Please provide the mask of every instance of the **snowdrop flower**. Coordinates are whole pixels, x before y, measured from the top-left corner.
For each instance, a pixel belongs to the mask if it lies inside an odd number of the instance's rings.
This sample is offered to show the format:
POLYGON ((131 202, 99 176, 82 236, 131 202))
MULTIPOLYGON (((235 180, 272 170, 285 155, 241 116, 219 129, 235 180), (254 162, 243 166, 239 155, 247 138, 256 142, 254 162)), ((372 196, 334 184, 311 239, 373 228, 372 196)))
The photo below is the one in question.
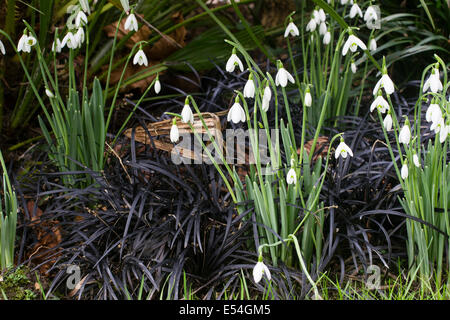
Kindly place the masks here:
POLYGON ((378 19, 376 11, 374 6, 369 6, 366 11, 364 15, 364 21, 376 20, 378 19))
POLYGON ((321 7, 318 12, 320 21, 323 22, 327 21, 326 20, 326 15, 323 9, 321 7))
POLYGON ((315 19, 311 19, 307 25, 306 27, 306 31, 314 32, 317 26, 317 23, 315 19))
POLYGON ((352 34, 350 34, 349 37, 345 43, 343 47, 342 54, 344 56, 346 55, 349 49, 350 49, 351 52, 356 52, 357 48, 358 47, 359 47, 363 50, 366 50, 367 48, 366 46, 359 38, 352 34))
POLYGON ((305 96, 304 98, 304 102, 305 106, 310 107, 312 104, 312 98, 309 87, 306 90, 305 96))
POLYGON ((6 53, 5 48, 3 43, 0 39, 0 51, 4 56, 6 53))
POLYGON ((266 113, 269 108, 270 102, 272 94, 270 89, 269 84, 267 84, 264 90, 262 102, 262 110, 266 113))
POLYGON ((88 22, 88 20, 86 14, 82 11, 80 10, 77 15, 75 21, 75 25, 78 29, 79 28, 87 24, 88 22))
POLYGON ((159 80, 159 73, 156 78, 155 84, 154 85, 154 89, 156 94, 160 94, 159 93, 161 90, 161 84, 159 80))
POLYGON ((409 144, 411 137, 411 132, 409 126, 409 121, 406 119, 405 123, 401 130, 400 129, 399 138, 399 142, 404 144, 407 145, 409 144))
POLYGON ((348 0, 342 0, 340 1, 341 5, 346 5, 348 2, 348 0))
POLYGON ((351 65, 351 70, 353 74, 356 73, 357 69, 356 65, 354 61, 355 60, 352 60, 351 65))
POLYGON ((414 153, 413 158, 413 162, 416 167, 420 167, 420 164, 418 156, 416 153, 414 153))
POLYGON ((319 28, 319 34, 321 35, 325 35, 327 32, 328 31, 327 26, 325 22, 321 22, 319 28))
POLYGON ((391 95, 395 90, 394 84, 390 78, 387 74, 388 73, 384 73, 381 78, 377 83, 374 88, 373 93, 375 96, 382 87, 385 90, 386 94, 391 95))
POLYGON ((226 66, 226 71, 231 72, 229 73, 234 72, 236 66, 239 66, 240 71, 243 72, 244 70, 243 64, 242 63, 238 56, 236 54, 236 49, 234 48, 233 47, 232 54, 228 60, 226 66))
POLYGON ((445 124, 444 119, 442 116, 441 118, 434 122, 432 124, 430 128, 431 131, 435 131, 436 134, 440 132, 441 130, 445 128, 445 124))
POLYGON ((295 170, 292 167, 288 172, 286 178, 286 180, 289 185, 292 184, 296 184, 297 182, 297 178, 295 170))
POLYGON ((369 50, 372 52, 376 50, 377 48, 377 44, 375 39, 373 38, 372 38, 369 43, 369 50))
POLYGON ((257 283, 261 280, 264 273, 269 281, 271 280, 271 275, 269 270, 267 266, 264 264, 262 260, 262 256, 260 256, 257 263, 253 269, 253 277, 255 282, 257 283))
POLYGON ((357 3, 354 3, 351 8, 350 13, 349 15, 351 19, 355 18, 358 14, 362 19, 363 15, 363 14, 360 8, 357 3))
POLYGON ((347 144, 346 145, 343 138, 341 138, 341 142, 340 143, 336 149, 335 153, 335 157, 336 159, 340 156, 345 159, 349 154, 352 158, 353 157, 353 153, 351 149, 349 148, 347 144))
POLYGON ((170 139, 172 143, 177 143, 179 139, 179 130, 176 124, 176 120, 174 117, 172 124, 172 126, 170 132, 170 139))
POLYGON ((81 46, 83 43, 85 39, 85 35, 84 30, 83 28, 79 28, 75 34, 74 36, 75 38, 76 44, 77 42, 77 47, 80 47, 81 49, 81 46))
POLYGON ((52 52, 55 52, 60 53, 62 50, 62 44, 60 40, 58 39, 60 38, 56 38, 54 42, 52 44, 52 52))
POLYGON ((68 48, 71 49, 75 49, 78 45, 77 41, 74 35, 70 30, 63 39, 61 43, 61 48, 65 47, 67 45, 68 48))
POLYGON ((141 48, 136 54, 134 57, 133 62, 134 65, 138 64, 141 66, 143 65, 148 66, 148 61, 146 56, 144 52, 141 48))
POLYGON ((313 10, 311 18, 315 20, 317 26, 321 21, 319 12, 316 8, 315 10, 313 10))
POLYGON ((439 136, 440 143, 444 143, 450 132, 450 127, 448 124, 446 127, 444 124, 440 131, 439 136))
POLYGON ((47 88, 45 88, 45 92, 46 94, 50 99, 55 97, 53 93, 47 88))
POLYGON ((189 121, 192 125, 194 122, 194 116, 192 111, 189 105, 188 99, 186 98, 184 107, 183 108, 181 115, 182 117, 182 122, 187 123, 189 123, 189 121))
POLYGON ((429 89, 434 93, 436 93, 443 90, 443 86, 441 80, 440 82, 439 69, 435 67, 431 70, 431 74, 427 80, 425 82, 423 88, 423 92, 425 92, 429 90, 429 89))
POLYGON ((435 103, 431 103, 426 112, 426 121, 429 122, 436 122, 440 120, 441 117, 442 119, 442 113, 441 109, 439 105, 435 103))
POLYGON ((375 100, 372 103, 370 107, 370 112, 371 112, 377 108, 382 114, 387 113, 385 112, 389 110, 389 105, 387 101, 385 100, 381 94, 379 94, 375 100))
POLYGON ((383 121, 383 125, 386 130, 387 131, 391 131, 392 129, 393 120, 391 115, 389 114, 388 114, 383 121))
POLYGON ((129 12, 130 8, 129 4, 129 0, 120 0, 120 2, 125 12, 129 12))
POLYGON ((295 24, 294 25, 292 19, 286 28, 284 35, 285 39, 288 35, 295 36, 299 36, 299 30, 295 24))
POLYGON ((248 80, 245 85, 244 87, 243 94, 245 98, 254 98, 255 92, 255 85, 253 79, 253 75, 250 73, 248 80))
POLYGON ((90 12, 89 1, 87 0, 80 0, 79 2, 81 7, 83 11, 89 14, 90 14, 90 12))
POLYGON ((244 111, 242 107, 239 103, 239 98, 237 95, 235 102, 228 112, 227 121, 231 121, 236 124, 240 122, 245 122, 246 118, 245 112, 244 111))
POLYGON ((288 82, 289 81, 294 84, 295 82, 294 78, 293 77, 283 66, 280 60, 278 60, 278 71, 275 78, 275 84, 278 86, 286 87, 288 82))
POLYGON ((28 36, 25 32, 19 40, 17 49, 19 53, 20 52, 22 51, 25 52, 31 52, 31 47, 35 45, 37 42, 36 38, 32 37, 34 36, 28 36))
POLYGON ((138 31, 138 23, 135 15, 133 14, 135 13, 131 13, 127 18, 124 25, 125 30, 134 31, 138 31))
POLYGON ((323 43, 324 45, 328 45, 329 44, 331 39, 331 35, 330 31, 327 31, 324 36, 323 39, 323 43))
POLYGON ((403 180, 406 180, 408 176, 408 167, 406 163, 405 162, 402 166, 401 171, 401 176, 403 180))

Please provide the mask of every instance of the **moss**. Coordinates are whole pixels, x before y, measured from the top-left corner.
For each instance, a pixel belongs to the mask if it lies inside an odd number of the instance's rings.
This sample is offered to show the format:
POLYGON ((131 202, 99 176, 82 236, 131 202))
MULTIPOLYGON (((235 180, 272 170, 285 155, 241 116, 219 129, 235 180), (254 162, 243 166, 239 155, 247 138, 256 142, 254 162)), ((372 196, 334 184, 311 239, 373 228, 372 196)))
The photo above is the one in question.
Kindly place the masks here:
POLYGON ((0 300, 33 300, 38 298, 37 292, 34 286, 34 282, 31 280, 32 274, 28 268, 24 266, 22 266, 14 270, 11 270, 4 272, 0 275, 0 300))

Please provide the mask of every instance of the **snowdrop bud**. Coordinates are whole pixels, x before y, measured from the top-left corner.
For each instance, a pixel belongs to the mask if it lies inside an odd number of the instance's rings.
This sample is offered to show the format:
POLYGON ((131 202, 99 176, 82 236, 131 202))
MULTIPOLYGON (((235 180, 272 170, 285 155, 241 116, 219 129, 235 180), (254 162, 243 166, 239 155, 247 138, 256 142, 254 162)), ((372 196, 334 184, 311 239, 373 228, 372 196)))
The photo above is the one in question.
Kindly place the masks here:
POLYGON ((76 17, 75 21, 75 25, 78 29, 79 28, 87 24, 88 22, 88 20, 86 15, 83 11, 79 11, 76 17))
POLYGON ((236 54, 236 49, 234 48, 233 47, 232 54, 228 60, 226 66, 226 71, 231 72, 229 73, 234 72, 236 66, 239 66, 240 71, 243 72, 244 70, 243 64, 242 63, 238 56, 236 54))
POLYGON ((76 43, 77 43, 76 47, 80 47, 81 49, 81 46, 85 39, 85 35, 84 30, 82 27, 78 29, 74 36, 75 38, 76 43))
POLYGON ((358 4, 354 3, 352 7, 351 8, 349 16, 352 19, 356 17, 358 14, 362 19, 363 15, 363 14, 358 4))
POLYGON ((53 93, 47 88, 45 88, 45 92, 46 94, 50 99, 55 97, 53 93))
POLYGON ((341 138, 341 142, 340 143, 336 149, 335 153, 335 157, 336 159, 340 156, 345 159, 349 154, 352 158, 353 157, 353 153, 351 149, 345 143, 343 138, 341 138))
POLYGON ((284 35, 285 39, 288 35, 295 36, 299 36, 299 30, 295 24, 294 25, 292 19, 286 28, 284 35))
POLYGON ((194 123, 194 116, 192 111, 188 103, 188 99, 186 99, 185 104, 184 106, 181 114, 182 118, 182 122, 186 123, 190 123, 189 122, 192 124, 194 123))
POLYGON ((138 31, 138 23, 135 15, 133 14, 135 13, 131 13, 127 18, 125 22, 124 27, 125 30, 134 31, 138 31))
POLYGON ((79 0, 80 5, 83 11, 89 14, 90 14, 90 12, 89 1, 87 0, 79 0))
POLYGON ((311 19, 307 25, 306 27, 306 31, 312 32, 315 31, 316 27, 317 27, 317 23, 315 19, 311 19))
POLYGON ((331 39, 331 35, 330 31, 327 31, 324 36, 323 39, 323 43, 324 45, 328 45, 329 44, 331 39))
POLYGON ((159 94, 159 93, 161 90, 161 84, 159 80, 159 76, 157 76, 154 86, 155 93, 158 94, 159 94))
POLYGON ((372 52, 376 50, 377 50, 377 44, 375 39, 373 37, 370 41, 369 46, 369 50, 372 52))
POLYGON ((244 87, 243 94, 245 98, 254 98, 255 92, 255 85, 253 79, 253 75, 250 73, 248 80, 245 85, 244 87))
POLYGON ((62 47, 61 42, 58 38, 56 38, 52 45, 52 52, 55 52, 60 53, 62 51, 62 47))
POLYGON ((409 126, 409 122, 410 121, 406 120, 404 125, 401 130, 399 134, 399 142, 404 144, 407 145, 409 144, 411 138, 411 134, 409 126))
POLYGON ((245 122, 246 118, 245 112, 242 107, 239 103, 239 96, 237 96, 235 100, 235 102, 228 112, 227 121, 231 121, 236 124, 240 122, 245 122))
POLYGON ((172 124, 172 126, 170 132, 170 139, 172 143, 177 143, 179 139, 179 130, 176 124, 176 120, 174 117, 172 124))
POLYGON ((269 281, 271 280, 271 275, 269 270, 268 267, 264 264, 262 260, 262 256, 260 256, 256 265, 254 266, 253 271, 253 277, 255 282, 258 283, 262 278, 264 273, 269 281))
POLYGON ((406 163, 404 163, 401 169, 401 176, 403 180, 406 180, 408 176, 408 167, 406 163))
POLYGON ((134 65, 138 64, 141 66, 143 65, 148 66, 148 61, 146 56, 144 52, 141 48, 136 54, 134 57, 133 62, 134 65))
POLYGON ((387 131, 391 131, 392 129, 393 120, 390 114, 388 114, 385 118, 383 122, 383 125, 386 130, 387 131))
POLYGON ((6 53, 5 48, 3 43, 0 39, 0 51, 4 56, 6 53))
POLYGON ((286 178, 286 180, 289 185, 292 184, 296 184, 297 182, 297 178, 295 170, 292 167, 288 172, 286 178))
POLYGON ((269 108, 270 102, 272 94, 270 89, 269 84, 267 84, 264 90, 262 102, 262 110, 266 113, 269 108))
POLYGON ((309 87, 306 90, 305 96, 304 98, 304 102, 305 106, 310 107, 312 104, 312 98, 309 87))
POLYGON ((357 69, 355 62, 352 60, 351 65, 351 70, 353 74, 356 73, 357 69))
POLYGON ((129 12, 130 8, 129 4, 129 0, 120 0, 120 2, 125 12, 129 12))
POLYGON ((319 18, 321 22, 325 22, 326 20, 326 15, 323 9, 321 7, 318 12, 319 14, 319 18))
POLYGON ((416 167, 420 167, 420 164, 418 156, 416 153, 414 153, 413 158, 413 162, 416 167))

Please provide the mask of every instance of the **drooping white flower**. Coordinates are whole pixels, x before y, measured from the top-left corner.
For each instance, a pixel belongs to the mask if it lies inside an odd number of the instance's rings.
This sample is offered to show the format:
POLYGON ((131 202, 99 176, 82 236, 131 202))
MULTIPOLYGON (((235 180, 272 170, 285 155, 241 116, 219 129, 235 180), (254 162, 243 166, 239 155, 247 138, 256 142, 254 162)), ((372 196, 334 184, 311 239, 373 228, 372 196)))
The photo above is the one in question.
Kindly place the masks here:
POLYGON ((376 11, 374 6, 369 6, 366 11, 363 18, 365 22, 372 20, 378 20, 377 12, 376 11))
POLYGON ((270 272, 268 268, 262 261, 258 261, 256 265, 254 266, 253 271, 253 277, 255 282, 258 283, 262 278, 264 273, 269 281, 271 280, 271 276, 270 272))
POLYGON ((277 74, 276 73, 275 84, 278 86, 286 87, 288 82, 289 81, 294 84, 295 82, 295 81, 292 75, 283 67, 281 67, 280 69, 279 67, 277 74))
POLYGON ((253 78, 250 74, 249 78, 244 87, 243 94, 245 98, 254 98, 255 92, 255 85, 253 79, 253 78))
POLYGON ((3 43, 0 39, 0 51, 4 56, 6 53, 5 48, 3 43))
POLYGON ((231 121, 236 124, 240 122, 245 122, 246 118, 246 116, 244 110, 237 100, 235 102, 228 112, 227 121, 231 121))
POLYGON ((80 28, 88 23, 88 19, 85 13, 84 12, 80 10, 77 15, 75 19, 75 26, 78 28, 80 28))
POLYGON ((327 31, 324 36, 323 39, 323 43, 324 45, 328 45, 329 44, 331 39, 331 35, 330 31, 327 31))
POLYGON ((309 87, 308 89, 307 87, 304 99, 304 102, 305 106, 310 107, 312 104, 312 97, 310 91, 309 87))
POLYGON ((135 15, 133 14, 135 13, 131 13, 127 18, 124 25, 125 30, 134 31, 138 31, 138 23, 135 15))
POLYGON ((242 63, 238 56, 235 54, 236 50, 234 47, 233 50, 232 54, 228 60, 226 64, 226 71, 231 72, 229 73, 234 72, 236 66, 239 66, 240 71, 243 72, 244 70, 243 64, 242 63))
POLYGON ((389 105, 382 95, 378 95, 377 97, 372 103, 370 107, 370 112, 372 112, 376 108, 383 114, 389 110, 389 105))
POLYGON ((390 114, 388 114, 383 121, 383 125, 386 130, 386 131, 390 131, 392 130, 393 120, 390 114))
POLYGON ((264 112, 267 112, 268 108, 269 109, 271 97, 272 96, 271 89, 270 90, 269 84, 267 84, 264 90, 262 102, 262 106, 261 107, 264 112))
POLYGON ((292 167, 288 172, 286 178, 287 183, 290 184, 296 184, 297 182, 297 178, 295 170, 292 167))
POLYGON ((408 122, 407 124, 406 122, 400 131, 399 136, 399 142, 404 144, 407 145, 409 144, 411 137, 411 133, 408 122))
POLYGON ((369 50, 372 52, 376 50, 377 50, 377 44, 375 38, 372 38, 369 43, 369 50))
POLYGON ((426 121, 429 122, 437 122, 441 117, 442 119, 442 113, 441 109, 439 105, 435 103, 431 103, 426 112, 426 121))
POLYGON ((335 156, 336 159, 340 156, 345 159, 349 154, 352 158, 353 157, 353 153, 352 151, 344 141, 342 138, 341 141, 337 148, 336 147, 335 156))
POLYGON ((157 78, 154 85, 154 89, 156 94, 160 94, 159 93, 161 90, 161 84, 159 80, 159 77, 157 77, 157 78))
POLYGON ((348 0, 342 0, 340 1, 341 5, 346 5, 348 2, 348 0))
POLYGON ((319 11, 315 9, 316 10, 313 10, 311 18, 315 20, 317 26, 321 21, 319 11))
POLYGON ((65 36, 62 41, 61 44, 61 48, 65 47, 67 44, 67 46, 69 49, 73 49, 77 48, 78 44, 76 39, 74 35, 70 30, 65 36))
POLYGON ((80 27, 74 35, 76 43, 77 43, 77 47, 80 47, 80 49, 83 43, 84 43, 85 37, 84 29, 80 27))
POLYGON ((90 12, 89 1, 87 0, 79 0, 80 5, 83 11, 89 14, 90 14, 90 12))
POLYGON ((418 156, 416 153, 414 153, 413 158, 413 162, 416 167, 420 167, 420 164, 418 156))
POLYGON ((328 30, 327 27, 326 22, 321 22, 319 28, 319 33, 320 35, 324 35, 326 34, 328 30))
POLYGON ((354 3, 351 8, 350 13, 349 15, 351 19, 355 18, 358 14, 362 19, 363 15, 363 14, 360 8, 357 3, 354 3))
POLYGON ((59 38, 56 38, 54 42, 53 40, 52 47, 52 52, 55 52, 60 53, 62 50, 62 44, 59 38))
POLYGON ((129 12, 130 8, 129 4, 129 0, 120 0, 120 2, 125 12, 129 12))
POLYGON ((299 36, 299 30, 297 26, 291 21, 286 28, 284 35, 285 39, 288 35, 295 36, 299 36))
POLYGON ((377 83, 374 88, 373 93, 374 97, 378 92, 381 87, 382 88, 385 90, 386 94, 391 95, 395 90, 394 84, 393 82, 387 74, 383 74, 383 75, 379 81, 377 83))
POLYGON ((320 21, 323 22, 327 21, 326 20, 326 15, 323 9, 321 7, 318 11, 320 21))
POLYGON ((313 32, 316 30, 317 24, 317 23, 315 19, 311 19, 308 23, 306 27, 306 31, 313 32))
POLYGON ((194 122, 194 116, 192 111, 188 103, 186 103, 188 101, 186 101, 184 106, 181 114, 182 118, 182 122, 187 123, 191 122, 189 123, 193 124, 194 122))
POLYGON ((31 53, 31 47, 35 45, 37 42, 36 38, 35 38, 32 36, 28 36, 25 32, 19 40, 17 48, 18 52, 22 52, 21 51, 29 53, 30 51, 31 53))
POLYGON ((351 34, 345 43, 343 47, 342 54, 344 56, 346 55, 349 49, 350 49, 351 52, 356 52, 356 51, 359 46, 362 50, 366 50, 367 48, 365 44, 357 37, 355 35, 351 34))
POLYGON ((179 139, 179 130, 176 124, 176 120, 174 118, 170 132, 170 139, 172 143, 177 143, 179 139))
POLYGON ((136 54, 134 57, 133 62, 134 65, 138 64, 141 66, 143 65, 148 66, 148 61, 146 56, 143 50, 141 48, 136 54))
POLYGON ((441 129, 439 133, 439 137, 440 143, 444 143, 450 132, 450 126, 448 125, 444 125, 441 129))
POLYGON ((434 93, 436 93, 443 90, 443 86, 441 81, 440 80, 439 72, 438 68, 433 68, 432 71, 431 75, 429 77, 425 82, 423 88, 423 92, 425 92, 429 90, 429 89, 434 93))
POLYGON ((408 167, 406 163, 405 162, 402 166, 401 171, 401 176, 403 180, 406 180, 408 176, 408 167))
POLYGON ((432 124, 430 127, 431 132, 432 131, 435 131, 436 134, 440 132, 441 130, 445 128, 445 124, 444 119, 445 118, 441 117, 434 122, 432 124))
POLYGON ((45 88, 45 92, 46 94, 50 99, 55 97, 53 93, 47 88, 45 88))

